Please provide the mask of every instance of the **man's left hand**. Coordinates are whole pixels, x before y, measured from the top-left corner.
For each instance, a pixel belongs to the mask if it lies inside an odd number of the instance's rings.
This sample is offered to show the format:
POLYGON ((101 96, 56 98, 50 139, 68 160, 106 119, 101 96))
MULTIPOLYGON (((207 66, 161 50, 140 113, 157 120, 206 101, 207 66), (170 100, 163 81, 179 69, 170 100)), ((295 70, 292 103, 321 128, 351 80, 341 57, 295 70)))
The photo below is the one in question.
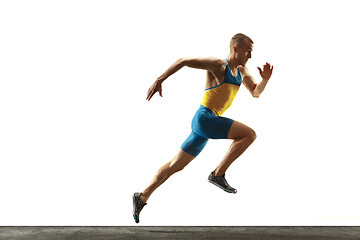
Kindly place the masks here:
POLYGON ((262 79, 267 80, 269 80, 272 74, 273 69, 273 65, 272 67, 269 63, 267 63, 263 65, 263 69, 262 69, 259 67, 257 67, 262 78, 262 79))

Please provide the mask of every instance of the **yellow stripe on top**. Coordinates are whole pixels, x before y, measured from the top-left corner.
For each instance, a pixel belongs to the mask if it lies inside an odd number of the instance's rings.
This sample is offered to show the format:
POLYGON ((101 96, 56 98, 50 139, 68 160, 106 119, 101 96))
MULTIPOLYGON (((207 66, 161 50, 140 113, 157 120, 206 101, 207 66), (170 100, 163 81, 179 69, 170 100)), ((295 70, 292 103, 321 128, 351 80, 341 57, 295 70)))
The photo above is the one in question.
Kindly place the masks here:
POLYGON ((202 105, 212 110, 216 116, 220 116, 231 106, 233 101, 236 96, 242 81, 241 76, 239 70, 237 71, 238 75, 234 77, 232 74, 225 58, 226 63, 226 67, 225 71, 224 80, 221 84, 215 87, 207 89, 204 94, 201 104, 202 105))

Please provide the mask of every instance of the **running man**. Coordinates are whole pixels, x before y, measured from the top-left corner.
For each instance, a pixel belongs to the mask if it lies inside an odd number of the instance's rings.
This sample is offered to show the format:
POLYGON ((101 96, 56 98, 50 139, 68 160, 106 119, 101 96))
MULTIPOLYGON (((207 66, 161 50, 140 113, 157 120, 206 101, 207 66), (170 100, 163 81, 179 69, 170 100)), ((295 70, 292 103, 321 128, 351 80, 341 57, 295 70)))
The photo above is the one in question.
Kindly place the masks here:
POLYGON ((195 68, 207 70, 207 76, 204 95, 200 107, 193 118, 191 127, 192 131, 189 136, 182 145, 180 149, 173 159, 160 168, 148 186, 140 193, 134 193, 133 198, 133 216, 136 223, 139 223, 139 215, 146 203, 152 193, 173 174, 181 170, 188 164, 202 151, 209 139, 231 139, 233 141, 228 151, 220 163, 208 177, 208 181, 227 192, 232 193, 238 192, 228 184, 225 178, 225 173, 229 166, 252 144, 256 137, 254 130, 247 126, 237 121, 227 118, 221 116, 231 105, 242 82, 254 98, 258 98, 263 91, 269 80, 272 74, 273 68, 268 62, 262 68, 258 67, 262 81, 258 84, 249 73, 245 66, 252 53, 253 47, 253 41, 247 36, 243 34, 237 34, 232 37, 230 44, 230 53, 226 59, 208 58, 181 58, 168 68, 151 86, 148 91, 146 100, 150 100, 157 91, 162 98, 162 88, 161 84, 170 76, 185 66, 195 68))

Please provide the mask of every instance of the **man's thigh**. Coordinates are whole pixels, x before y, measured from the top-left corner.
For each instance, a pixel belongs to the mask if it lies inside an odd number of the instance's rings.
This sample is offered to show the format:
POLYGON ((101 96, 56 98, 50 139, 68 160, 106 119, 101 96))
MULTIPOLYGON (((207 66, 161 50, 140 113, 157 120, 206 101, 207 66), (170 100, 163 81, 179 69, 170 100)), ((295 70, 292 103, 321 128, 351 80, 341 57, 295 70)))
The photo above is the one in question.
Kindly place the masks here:
POLYGON ((242 123, 238 122, 239 121, 234 121, 230 128, 228 135, 228 139, 236 139, 246 137, 253 135, 255 135, 255 131, 251 128, 242 123))

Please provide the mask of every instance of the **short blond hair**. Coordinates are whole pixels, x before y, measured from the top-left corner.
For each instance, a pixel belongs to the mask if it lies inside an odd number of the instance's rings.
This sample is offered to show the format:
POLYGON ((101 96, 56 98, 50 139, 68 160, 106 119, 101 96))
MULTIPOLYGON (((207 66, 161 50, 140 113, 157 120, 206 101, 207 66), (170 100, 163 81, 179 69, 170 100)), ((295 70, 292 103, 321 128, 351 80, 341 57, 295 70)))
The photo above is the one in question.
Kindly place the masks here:
POLYGON ((241 47, 246 43, 244 42, 248 41, 253 44, 254 43, 252 39, 244 34, 240 33, 236 34, 232 37, 232 38, 230 42, 230 49, 232 50, 235 45, 239 47, 241 47))

